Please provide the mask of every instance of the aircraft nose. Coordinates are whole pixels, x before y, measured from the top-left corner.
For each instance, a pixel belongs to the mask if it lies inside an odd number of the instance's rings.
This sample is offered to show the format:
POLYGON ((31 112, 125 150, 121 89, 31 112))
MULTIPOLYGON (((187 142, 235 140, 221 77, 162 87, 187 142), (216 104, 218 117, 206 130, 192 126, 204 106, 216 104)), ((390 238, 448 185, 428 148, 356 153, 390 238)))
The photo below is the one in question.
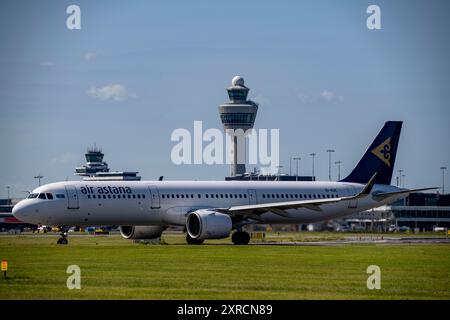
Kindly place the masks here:
POLYGON ((29 208, 25 203, 21 202, 19 202, 13 207, 12 212, 13 216, 19 220, 23 222, 27 222, 27 217, 28 219, 31 212, 29 208))

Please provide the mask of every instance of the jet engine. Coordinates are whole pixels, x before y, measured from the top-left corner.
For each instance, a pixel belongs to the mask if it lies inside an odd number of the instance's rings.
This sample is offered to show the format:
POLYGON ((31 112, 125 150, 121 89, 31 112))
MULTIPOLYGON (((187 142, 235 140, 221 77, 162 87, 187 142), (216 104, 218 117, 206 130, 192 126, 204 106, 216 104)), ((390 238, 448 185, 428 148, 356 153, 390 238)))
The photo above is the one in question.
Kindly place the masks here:
POLYGON ((198 240, 211 239, 217 239, 224 238, 228 237, 231 231, 233 226, 231 217, 225 214, 213 211, 207 210, 198 210, 192 212, 188 214, 187 219, 186 228, 189 235, 191 237, 198 240))
POLYGON ((121 236, 127 239, 154 239, 160 237, 165 227, 161 226, 150 225, 148 226, 121 226, 120 229, 121 236))

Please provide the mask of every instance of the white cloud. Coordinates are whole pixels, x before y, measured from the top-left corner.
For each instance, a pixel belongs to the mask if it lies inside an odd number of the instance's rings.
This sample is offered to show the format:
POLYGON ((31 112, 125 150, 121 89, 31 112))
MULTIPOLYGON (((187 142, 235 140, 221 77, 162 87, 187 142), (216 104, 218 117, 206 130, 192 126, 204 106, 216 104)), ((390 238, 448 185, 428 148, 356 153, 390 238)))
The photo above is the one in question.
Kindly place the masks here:
POLYGON ((324 89, 323 91, 318 94, 313 94, 302 92, 297 92, 297 97, 302 103, 309 104, 315 104, 320 103, 323 99, 327 102, 331 102, 335 101, 342 102, 344 101, 344 97, 340 95, 338 95, 334 92, 330 90, 324 89))
POLYGON ((102 101, 110 100, 119 101, 124 101, 129 98, 136 98, 136 94, 127 91, 127 90, 123 85, 119 84, 110 84, 112 85, 107 85, 103 87, 98 88, 94 87, 87 91, 88 94, 93 97, 102 101))
POLYGON ((306 94, 302 92, 301 92, 297 94, 297 98, 303 103, 308 103, 312 102, 313 99, 307 94, 306 94))
POLYGON ((87 61, 91 61, 96 59, 96 53, 91 52, 87 52, 86 54, 85 52, 84 59, 87 61))
POLYGON ((335 97, 335 96, 334 92, 326 90, 324 90, 320 95, 321 97, 327 101, 332 101, 335 97))
POLYGON ((54 66, 54 62, 50 61, 44 61, 40 63, 41 66, 46 67, 50 67, 54 66))
POLYGON ((340 95, 338 95, 334 92, 329 90, 323 90, 321 94, 320 95, 323 99, 329 102, 338 100, 336 101, 342 102, 344 99, 344 97, 340 95))

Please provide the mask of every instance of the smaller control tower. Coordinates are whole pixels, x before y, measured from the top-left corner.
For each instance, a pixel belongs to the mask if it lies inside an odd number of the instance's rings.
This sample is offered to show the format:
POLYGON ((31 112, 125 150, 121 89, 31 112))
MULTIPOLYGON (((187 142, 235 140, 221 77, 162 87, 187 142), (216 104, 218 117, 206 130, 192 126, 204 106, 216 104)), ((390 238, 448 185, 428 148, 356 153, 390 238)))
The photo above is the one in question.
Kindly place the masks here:
POLYGON ((75 168, 75 174, 79 176, 84 176, 83 180, 92 181, 112 181, 131 180, 135 180, 137 181, 141 179, 141 176, 137 176, 138 172, 118 171, 110 171, 107 163, 103 161, 104 155, 101 149, 94 146, 93 148, 89 148, 85 156, 86 160, 86 164, 75 168))
MULTIPOLYGON (((244 79, 239 76, 235 76, 232 80, 231 86, 227 89, 229 98, 229 102, 219 105, 219 111, 225 132, 229 129, 235 130, 242 129, 244 132, 249 129, 253 128, 258 108, 258 104, 250 100, 246 100, 249 90, 244 84, 244 79)), ((244 141, 243 147, 238 149, 238 135, 233 133, 232 153, 231 176, 243 175, 246 171, 245 166, 245 154, 246 147, 245 142, 245 136, 243 137, 244 141), (239 162, 244 162, 239 164, 237 160, 244 160, 239 162), (240 154, 238 158, 238 150, 240 154)))
POLYGON ((103 161, 104 155, 102 152, 102 150, 94 146, 94 147, 88 149, 86 155, 85 153, 86 164, 75 169, 75 174, 81 176, 93 176, 99 172, 109 172, 108 164, 103 161))

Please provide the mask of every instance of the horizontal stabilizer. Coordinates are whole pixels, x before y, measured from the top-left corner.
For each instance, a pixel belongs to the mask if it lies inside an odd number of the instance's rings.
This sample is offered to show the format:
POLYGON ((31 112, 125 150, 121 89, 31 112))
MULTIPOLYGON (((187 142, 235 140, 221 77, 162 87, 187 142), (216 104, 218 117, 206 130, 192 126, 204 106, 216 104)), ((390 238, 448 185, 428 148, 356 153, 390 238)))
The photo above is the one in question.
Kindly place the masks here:
POLYGON ((423 191, 439 189, 439 187, 433 187, 429 188, 411 189, 402 190, 393 192, 389 192, 383 193, 373 194, 373 198, 378 201, 381 201, 393 196, 405 195, 405 196, 410 194, 410 193, 423 191))

